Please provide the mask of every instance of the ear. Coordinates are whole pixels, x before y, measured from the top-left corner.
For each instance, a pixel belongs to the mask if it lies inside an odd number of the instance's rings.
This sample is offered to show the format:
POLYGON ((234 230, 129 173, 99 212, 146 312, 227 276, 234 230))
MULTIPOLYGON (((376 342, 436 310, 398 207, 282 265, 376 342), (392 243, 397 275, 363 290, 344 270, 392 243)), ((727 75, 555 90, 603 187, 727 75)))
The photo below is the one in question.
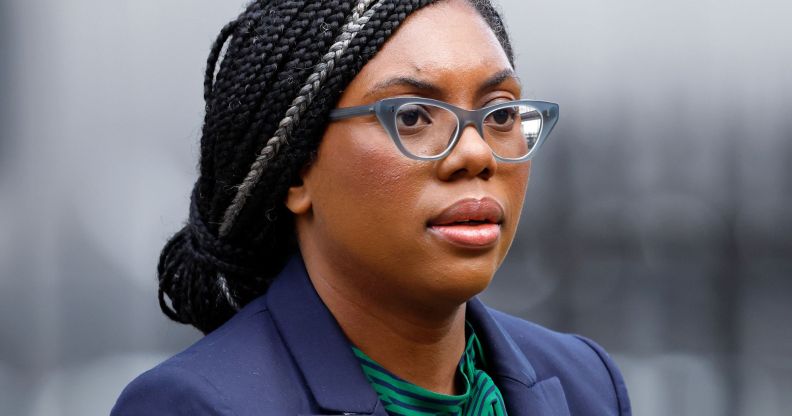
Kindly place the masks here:
POLYGON ((304 175, 302 173, 298 184, 290 186, 286 197, 285 204, 290 211, 297 216, 307 213, 311 209, 312 203, 310 195, 309 188, 303 179, 304 175))

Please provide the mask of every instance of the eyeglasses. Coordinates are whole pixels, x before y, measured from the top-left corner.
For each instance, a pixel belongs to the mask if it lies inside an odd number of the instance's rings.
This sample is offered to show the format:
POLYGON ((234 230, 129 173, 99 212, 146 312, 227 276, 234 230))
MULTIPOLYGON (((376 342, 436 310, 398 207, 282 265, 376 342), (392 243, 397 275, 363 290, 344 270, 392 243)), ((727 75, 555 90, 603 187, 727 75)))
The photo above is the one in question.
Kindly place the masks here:
POLYGON ((448 156, 459 140, 460 132, 469 125, 474 125, 479 134, 490 147, 497 160, 505 162, 523 162, 531 159, 558 121, 559 108, 558 104, 542 101, 518 100, 499 103, 476 110, 466 110, 438 100, 416 97, 398 97, 382 99, 370 105, 333 109, 329 115, 331 121, 374 114, 401 152, 407 157, 418 160, 438 160, 448 156))

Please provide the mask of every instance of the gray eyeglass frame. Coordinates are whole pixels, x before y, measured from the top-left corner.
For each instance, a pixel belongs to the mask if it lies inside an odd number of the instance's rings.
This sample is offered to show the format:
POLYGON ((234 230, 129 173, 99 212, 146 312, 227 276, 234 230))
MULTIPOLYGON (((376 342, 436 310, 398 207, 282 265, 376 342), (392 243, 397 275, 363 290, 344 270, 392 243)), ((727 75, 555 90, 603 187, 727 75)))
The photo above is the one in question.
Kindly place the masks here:
POLYGON ((329 120, 339 120, 372 114, 376 115, 379 121, 397 147, 403 154, 411 159, 428 161, 444 159, 451 152, 458 142, 463 129, 469 125, 474 125, 482 139, 484 138, 483 127, 484 121, 489 114, 503 108, 524 105, 535 108, 541 117, 542 122, 536 144, 529 151, 526 155, 520 158, 505 158, 498 155, 490 148, 494 157, 501 162, 516 163, 530 160, 545 141, 556 124, 559 116, 559 105, 551 102, 530 100, 516 100, 494 104, 477 110, 466 110, 439 100, 419 97, 396 97, 383 99, 368 105, 332 109, 329 114, 329 120), (448 147, 439 155, 428 157, 414 155, 405 148, 399 137, 396 122, 397 109, 406 104, 428 104, 445 109, 456 115, 458 123, 453 139, 449 143, 448 147))

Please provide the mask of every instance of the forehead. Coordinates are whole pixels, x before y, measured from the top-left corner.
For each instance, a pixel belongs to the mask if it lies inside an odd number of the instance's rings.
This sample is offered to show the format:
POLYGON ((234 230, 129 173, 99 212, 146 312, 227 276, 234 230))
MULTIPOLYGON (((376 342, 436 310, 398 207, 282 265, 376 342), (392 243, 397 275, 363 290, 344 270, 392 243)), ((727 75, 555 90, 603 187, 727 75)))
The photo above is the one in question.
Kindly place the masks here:
POLYGON ((390 78, 401 76, 412 76, 435 84, 442 88, 475 88, 493 75, 511 68, 508 58, 493 31, 476 10, 464 0, 448 0, 429 5, 410 15, 387 41, 375 57, 366 64, 348 87, 347 93, 359 92, 365 94, 366 90, 390 78))

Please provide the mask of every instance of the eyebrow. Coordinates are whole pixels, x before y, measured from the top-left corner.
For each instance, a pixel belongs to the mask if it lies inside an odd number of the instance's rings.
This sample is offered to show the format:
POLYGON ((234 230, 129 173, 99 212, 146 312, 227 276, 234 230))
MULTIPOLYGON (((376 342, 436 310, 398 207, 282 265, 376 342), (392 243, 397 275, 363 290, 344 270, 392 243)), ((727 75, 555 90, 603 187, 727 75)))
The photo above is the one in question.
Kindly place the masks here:
POLYGON ((507 68, 500 71, 489 78, 479 87, 477 92, 480 94, 510 79, 514 80, 520 88, 522 85, 519 79, 516 75, 513 69, 507 68))
POLYGON ((399 76, 384 80, 377 83, 364 95, 367 97, 376 94, 383 90, 397 86, 410 87, 427 93, 436 94, 440 92, 440 88, 433 84, 419 79, 407 76, 399 76))
MULTIPOLYGON (((397 76, 397 77, 386 79, 375 84, 363 97, 367 97, 374 95, 381 91, 392 87, 399 86, 410 87, 421 91, 428 94, 438 95, 442 90, 440 87, 427 81, 408 76, 397 76)), ((522 84, 512 68, 508 68, 502 70, 491 76, 478 87, 477 93, 480 94, 512 78, 520 87, 522 84)))

